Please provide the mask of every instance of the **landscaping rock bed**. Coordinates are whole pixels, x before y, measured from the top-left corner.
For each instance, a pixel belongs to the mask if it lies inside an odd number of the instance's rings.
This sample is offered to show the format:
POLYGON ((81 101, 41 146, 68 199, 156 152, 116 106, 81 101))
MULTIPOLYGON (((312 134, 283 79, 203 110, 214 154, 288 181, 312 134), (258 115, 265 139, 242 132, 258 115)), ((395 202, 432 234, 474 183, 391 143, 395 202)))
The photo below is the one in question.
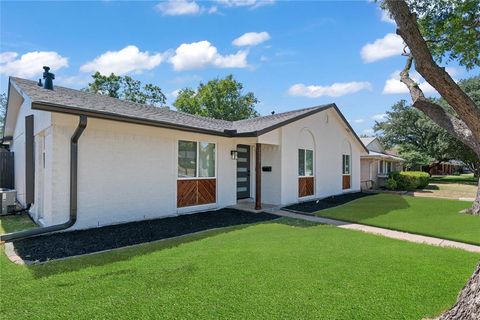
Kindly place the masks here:
POLYGON ((134 222, 97 228, 59 233, 20 240, 14 242, 15 252, 24 260, 36 261, 40 262, 101 251, 170 238, 206 230, 231 226, 261 222, 280 218, 276 215, 265 213, 253 213, 227 208, 219 210, 159 219, 134 222))
POLYGON ((368 196, 375 195, 372 193, 366 193, 358 192, 356 193, 350 193, 333 196, 317 200, 302 202, 288 206, 283 208, 284 210, 296 212, 301 213, 311 214, 318 211, 338 206, 352 201, 361 198, 368 196))

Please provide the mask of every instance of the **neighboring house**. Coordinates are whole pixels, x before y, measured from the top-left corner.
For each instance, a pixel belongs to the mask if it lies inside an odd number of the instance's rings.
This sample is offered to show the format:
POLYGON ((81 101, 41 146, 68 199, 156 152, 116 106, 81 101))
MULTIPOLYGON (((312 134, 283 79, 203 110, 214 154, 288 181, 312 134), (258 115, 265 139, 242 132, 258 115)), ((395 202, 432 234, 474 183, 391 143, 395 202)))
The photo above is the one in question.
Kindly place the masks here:
POLYGON ((208 210, 234 205, 241 199, 250 198, 259 210, 262 204, 285 205, 305 200, 360 190, 360 156, 368 154, 366 149, 335 105, 331 104, 234 122, 201 117, 174 111, 166 107, 160 108, 55 86, 53 91, 40 86, 34 81, 11 77, 9 81, 8 104, 5 126, 5 140, 15 154, 15 184, 18 199, 22 205, 31 204, 30 211, 35 221, 46 226, 66 222, 71 212, 77 212, 78 219, 73 228, 78 229, 208 210))
POLYGON ((465 165, 463 162, 456 160, 449 160, 451 161, 442 162, 431 167, 429 171, 430 176, 431 175, 451 175, 457 173, 463 173, 465 165))
POLYGON ((368 150, 368 155, 361 155, 361 189, 371 189, 385 186, 386 180, 391 172, 396 171, 402 171, 403 164, 404 160, 396 155, 386 151, 377 137, 368 137, 364 138, 361 138, 361 140, 368 150))

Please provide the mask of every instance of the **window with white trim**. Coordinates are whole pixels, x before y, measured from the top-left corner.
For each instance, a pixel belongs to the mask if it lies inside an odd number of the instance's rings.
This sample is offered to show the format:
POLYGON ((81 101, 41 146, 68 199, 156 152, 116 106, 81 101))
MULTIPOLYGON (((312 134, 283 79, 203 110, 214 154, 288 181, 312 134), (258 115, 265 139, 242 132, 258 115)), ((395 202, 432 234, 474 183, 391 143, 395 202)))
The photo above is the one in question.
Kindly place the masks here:
POLYGON ((313 150, 307 149, 298 149, 298 174, 300 177, 313 176, 313 150))
POLYGON ((350 175, 351 171, 351 156, 346 154, 343 154, 342 157, 342 174, 345 175, 350 175))
POLYGON ((378 174, 382 175, 386 175, 392 172, 392 166, 393 168, 392 162, 383 160, 381 160, 379 161, 378 174))
POLYGON ((178 140, 178 178, 185 178, 210 177, 215 177, 215 158, 216 146, 214 143, 190 141, 178 140))
POLYGON ((378 172, 380 174, 384 174, 384 162, 386 161, 381 160, 379 161, 378 172))

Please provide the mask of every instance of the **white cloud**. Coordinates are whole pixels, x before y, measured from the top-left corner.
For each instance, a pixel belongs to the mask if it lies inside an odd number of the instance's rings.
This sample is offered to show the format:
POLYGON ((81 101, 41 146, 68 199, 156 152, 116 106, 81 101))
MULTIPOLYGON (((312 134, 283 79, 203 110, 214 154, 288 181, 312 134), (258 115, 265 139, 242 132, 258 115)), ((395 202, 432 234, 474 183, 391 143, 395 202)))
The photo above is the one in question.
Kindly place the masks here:
POLYGON ((234 54, 224 55, 219 54, 217 48, 209 42, 204 40, 204 41, 189 43, 185 43, 181 45, 175 50, 175 54, 169 60, 172 64, 175 70, 180 71, 185 70, 200 69, 209 66, 220 68, 244 68, 248 67, 247 59, 248 51, 241 50, 234 54))
POLYGON ((232 44, 236 46, 255 46, 270 39, 271 38, 268 32, 248 32, 237 38, 232 41, 232 44))
POLYGON ((227 7, 249 7, 253 9, 254 9, 258 8, 262 6, 274 4, 276 0, 219 0, 218 2, 223 5, 227 7))
POLYGON ((175 99, 177 98, 181 90, 182 89, 177 89, 173 91, 168 94, 175 99))
POLYGON ((10 62, 15 59, 18 55, 18 53, 16 52, 3 52, 1 53, 0 54, 0 63, 5 63, 10 62))
POLYGON ((374 130, 372 128, 368 128, 363 130, 363 134, 370 136, 372 136, 374 134, 374 130))
POLYGON ((352 121, 355 123, 362 123, 366 120, 362 119, 356 119, 352 121))
POLYGON ((396 25, 396 23, 394 19, 391 16, 388 10, 386 9, 381 9, 380 7, 381 15, 381 21, 389 23, 396 25))
POLYGON ((81 66, 80 70, 84 72, 94 72, 98 71, 103 74, 107 74, 114 73, 118 75, 123 75, 132 72, 140 72, 144 70, 150 70, 158 66, 165 58, 161 53, 151 54, 147 51, 141 52, 136 46, 130 45, 118 51, 108 51, 95 58, 95 59, 81 66))
POLYGON ((34 52, 29 52, 22 55, 17 59, 19 53, 13 52, 5 52, 0 55, 0 74, 4 74, 10 76, 26 77, 27 78, 32 77, 36 75, 40 77, 43 72, 42 66, 50 66, 53 73, 64 67, 68 67, 68 58, 63 57, 56 52, 50 51, 32 51, 34 52))
POLYGON ((91 79, 90 75, 80 74, 82 75, 68 76, 60 75, 56 77, 56 79, 55 83, 58 85, 73 88, 81 88, 85 86, 91 79))
POLYGON ((361 56, 364 62, 369 63, 379 60, 387 58, 393 56, 400 55, 403 51, 404 46, 403 39, 399 36, 393 33, 388 33, 384 38, 378 39, 373 42, 374 43, 369 43, 362 47, 361 52, 361 56))
MULTIPOLYGON (((397 70, 391 74, 389 79, 386 80, 383 90, 382 94, 408 94, 409 92, 407 86, 400 81, 400 70, 397 70)), ((417 72, 412 72, 411 77, 415 82, 419 84, 420 89, 426 94, 431 93, 436 93, 436 91, 430 84, 423 80, 417 72)))
POLYGON ((380 122, 385 120, 387 116, 388 115, 384 113, 382 114, 377 114, 372 116, 371 119, 377 121, 379 121, 380 122))
POLYGON ((181 0, 166 0, 168 1, 158 3, 155 7, 156 10, 160 12, 164 15, 170 16, 189 15, 193 15, 201 13, 202 9, 195 1, 181 0))
POLYGON ((213 6, 209 8, 208 11, 209 14, 213 14, 218 12, 218 8, 217 6, 213 6))
POLYGON ((337 97, 354 93, 363 90, 370 90, 373 88, 369 82, 349 82, 347 83, 335 83, 331 85, 325 86, 314 85, 296 84, 293 85, 289 88, 287 93, 292 96, 302 96, 312 98, 317 98, 322 96, 337 97))

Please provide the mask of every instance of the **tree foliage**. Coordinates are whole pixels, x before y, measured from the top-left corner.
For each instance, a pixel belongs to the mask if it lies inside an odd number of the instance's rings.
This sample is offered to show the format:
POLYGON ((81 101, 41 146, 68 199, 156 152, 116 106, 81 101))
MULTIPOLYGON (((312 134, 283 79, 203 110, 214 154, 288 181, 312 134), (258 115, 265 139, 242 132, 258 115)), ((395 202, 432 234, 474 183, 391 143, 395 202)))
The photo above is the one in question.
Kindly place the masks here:
MULTIPOLYGON (((393 106, 391 111, 387 112, 387 117, 385 121, 376 123, 374 127, 375 131, 381 133, 381 139, 387 147, 397 146, 402 157, 405 158, 407 167, 413 167, 419 165, 426 165, 432 162, 440 162, 454 159, 463 161, 470 169, 478 174, 480 169, 480 163, 478 158, 472 150, 454 138, 453 136, 433 122, 432 120, 419 110, 407 104, 404 99, 393 106)), ((472 98, 477 105, 480 105, 480 77, 476 76, 459 82, 460 87, 472 98)), ((446 102, 442 97, 435 102, 444 107, 450 114, 455 112, 446 102)))
POLYGON ((93 80, 83 91, 106 95, 112 97, 139 103, 157 105, 164 105, 167 100, 160 87, 154 85, 149 83, 142 86, 141 82, 132 78, 129 76, 118 76, 112 73, 108 76, 102 74, 98 72, 92 75, 93 80))
POLYGON ((444 60, 451 61, 456 60, 462 65, 469 69, 480 65, 480 0, 409 0, 408 3, 412 11, 417 14, 419 28, 423 36, 426 40, 433 57, 440 62, 444 60))
POLYGON ((252 92, 243 93, 243 84, 235 80, 231 74, 222 79, 215 79, 210 81, 205 84, 201 83, 196 90, 189 88, 182 89, 179 93, 176 100, 173 104, 179 111, 212 118, 233 121, 256 117, 260 114, 255 110, 255 104, 259 102, 252 92))

